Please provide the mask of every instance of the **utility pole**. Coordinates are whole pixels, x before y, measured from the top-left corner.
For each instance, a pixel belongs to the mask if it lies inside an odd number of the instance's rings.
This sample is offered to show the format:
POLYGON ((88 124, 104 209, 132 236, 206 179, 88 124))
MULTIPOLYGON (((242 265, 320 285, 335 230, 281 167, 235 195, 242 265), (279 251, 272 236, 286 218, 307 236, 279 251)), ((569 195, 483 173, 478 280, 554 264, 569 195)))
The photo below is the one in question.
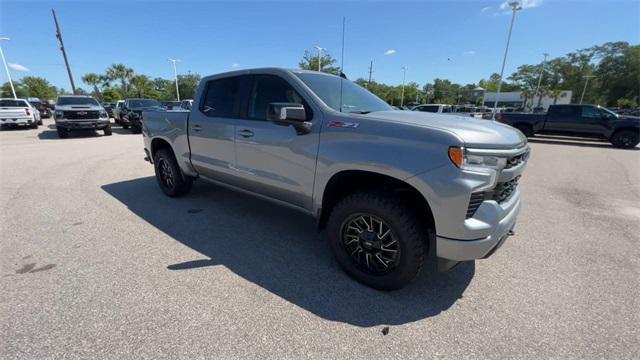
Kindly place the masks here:
POLYGON ((541 101, 541 96, 539 92, 539 91, 541 84, 542 76, 543 78, 544 69, 546 62, 547 58, 549 55, 548 53, 544 53, 543 55, 544 57, 540 72, 535 94, 536 95, 538 96, 538 106, 540 105, 541 101))
MULTIPOLYGON (((3 51, 1 45, 0 47, 0 55, 2 59, 6 73, 7 74, 10 85, 14 99, 17 99, 14 86, 12 80, 3 51)), ((0 40, 5 40, 9 41, 10 39, 6 37, 2 37, 0 40)))
POLYGON ((177 101, 180 101, 180 97, 178 84, 177 71, 176 62, 178 62, 181 60, 177 59, 172 59, 170 58, 167 60, 173 63, 174 75, 176 90, 177 97, 177 101))
POLYGON ((318 72, 321 72, 322 67, 321 62, 321 52, 326 49, 321 47, 317 45, 315 46, 313 46, 317 49, 318 53, 318 72))
POLYGON ((401 100, 400 107, 403 107, 404 93, 405 83, 406 73, 407 67, 405 66, 402 67, 403 73, 402 89, 401 96, 401 100))
POLYGON ((515 19, 516 12, 522 9, 521 4, 517 1, 509 3, 509 5, 513 12, 509 29, 507 42, 503 59, 502 65, 498 87, 494 104, 493 114, 492 119, 495 120, 495 116, 497 112, 497 108, 503 80, 504 70, 506 64, 507 58, 510 42, 512 31, 515 19))
POLYGON ((582 77, 585 79, 585 85, 584 85, 580 101, 580 104, 582 104, 589 80, 590 79, 596 77, 592 75, 587 75, 582 77))
POLYGON ((66 67, 70 81, 72 89, 73 94, 75 95, 76 93, 76 89, 72 74, 66 53, 64 45, 62 36, 56 15, 55 11, 52 7, 52 12, 56 28, 56 37, 57 37, 59 41, 61 46, 60 48, 63 55, 66 67))
POLYGON ((369 70, 369 78, 367 88, 369 88, 372 80, 373 64, 373 60, 371 60, 369 70))

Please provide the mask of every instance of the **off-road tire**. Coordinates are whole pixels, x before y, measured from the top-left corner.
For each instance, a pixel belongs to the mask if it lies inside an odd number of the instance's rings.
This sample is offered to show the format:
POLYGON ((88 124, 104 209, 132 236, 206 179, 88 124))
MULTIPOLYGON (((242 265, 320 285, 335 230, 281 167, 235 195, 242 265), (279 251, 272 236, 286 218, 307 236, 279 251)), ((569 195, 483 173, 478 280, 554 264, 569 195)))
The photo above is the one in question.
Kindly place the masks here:
POLYGON ((390 194, 379 192, 358 192, 343 198, 332 210, 328 220, 327 231, 332 250, 338 262, 348 275, 354 279, 370 287, 381 290, 392 290, 402 288, 413 280, 419 272, 428 249, 428 238, 427 232, 412 209, 404 205, 396 198, 390 194), (399 242, 400 254, 397 264, 393 269, 385 273, 372 273, 360 267, 347 251, 345 243, 343 240, 345 223, 356 214, 370 214, 384 221, 392 231, 395 239, 399 242))
POLYGON ((621 130, 614 133, 610 140, 613 146, 619 148, 628 149, 636 147, 640 141, 640 131, 636 130, 621 130))
POLYGON ((192 186, 193 178, 183 174, 179 166, 171 149, 163 148, 157 151, 154 156, 154 167, 157 181, 162 191, 169 197, 178 197, 186 194, 191 190, 192 186), (172 177, 170 183, 167 182, 163 169, 164 165, 165 167, 164 171, 169 171, 172 177))

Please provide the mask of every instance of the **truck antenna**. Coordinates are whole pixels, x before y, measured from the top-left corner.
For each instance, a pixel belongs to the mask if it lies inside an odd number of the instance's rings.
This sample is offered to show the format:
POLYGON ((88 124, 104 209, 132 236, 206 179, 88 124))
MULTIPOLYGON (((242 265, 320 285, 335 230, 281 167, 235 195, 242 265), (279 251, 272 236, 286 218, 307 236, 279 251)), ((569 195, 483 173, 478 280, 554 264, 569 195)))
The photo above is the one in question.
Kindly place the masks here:
POLYGON ((345 28, 346 18, 347 17, 343 16, 342 29, 342 51, 341 55, 340 80, 340 112, 342 112, 343 102, 343 79, 347 77, 344 74, 344 59, 345 37, 345 28))

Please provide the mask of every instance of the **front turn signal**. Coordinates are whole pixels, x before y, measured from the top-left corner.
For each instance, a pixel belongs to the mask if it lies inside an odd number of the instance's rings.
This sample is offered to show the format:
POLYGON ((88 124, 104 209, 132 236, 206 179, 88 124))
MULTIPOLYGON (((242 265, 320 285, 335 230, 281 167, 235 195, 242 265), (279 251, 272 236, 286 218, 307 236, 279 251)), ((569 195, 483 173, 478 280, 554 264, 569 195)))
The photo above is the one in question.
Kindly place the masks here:
POLYGON ((460 147, 455 147, 451 146, 453 147, 449 147, 448 154, 451 161, 459 168, 461 168, 463 164, 464 158, 464 149, 460 147))

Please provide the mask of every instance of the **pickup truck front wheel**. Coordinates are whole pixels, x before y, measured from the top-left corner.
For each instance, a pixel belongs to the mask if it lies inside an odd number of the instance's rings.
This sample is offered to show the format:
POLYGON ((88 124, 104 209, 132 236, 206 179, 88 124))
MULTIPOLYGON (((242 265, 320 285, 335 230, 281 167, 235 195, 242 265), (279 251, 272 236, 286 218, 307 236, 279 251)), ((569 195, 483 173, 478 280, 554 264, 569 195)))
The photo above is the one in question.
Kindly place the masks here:
POLYGON ((613 146, 620 148, 623 148, 627 149, 636 147, 640 141, 640 132, 632 130, 622 130, 617 132, 612 136, 610 140, 613 146))
POLYGON ((411 209, 403 205, 395 198, 387 194, 375 192, 359 192, 346 197, 337 204, 330 215, 327 228, 333 252, 342 268, 354 279, 368 286, 381 290, 393 290, 405 286, 415 278, 421 268, 426 251, 426 236, 422 227, 411 209))
POLYGON ((191 190, 193 178, 184 175, 180 169, 174 156, 170 149, 163 148, 158 150, 154 156, 154 165, 156 178, 160 187, 165 194, 171 197, 178 197, 186 194, 191 190))

